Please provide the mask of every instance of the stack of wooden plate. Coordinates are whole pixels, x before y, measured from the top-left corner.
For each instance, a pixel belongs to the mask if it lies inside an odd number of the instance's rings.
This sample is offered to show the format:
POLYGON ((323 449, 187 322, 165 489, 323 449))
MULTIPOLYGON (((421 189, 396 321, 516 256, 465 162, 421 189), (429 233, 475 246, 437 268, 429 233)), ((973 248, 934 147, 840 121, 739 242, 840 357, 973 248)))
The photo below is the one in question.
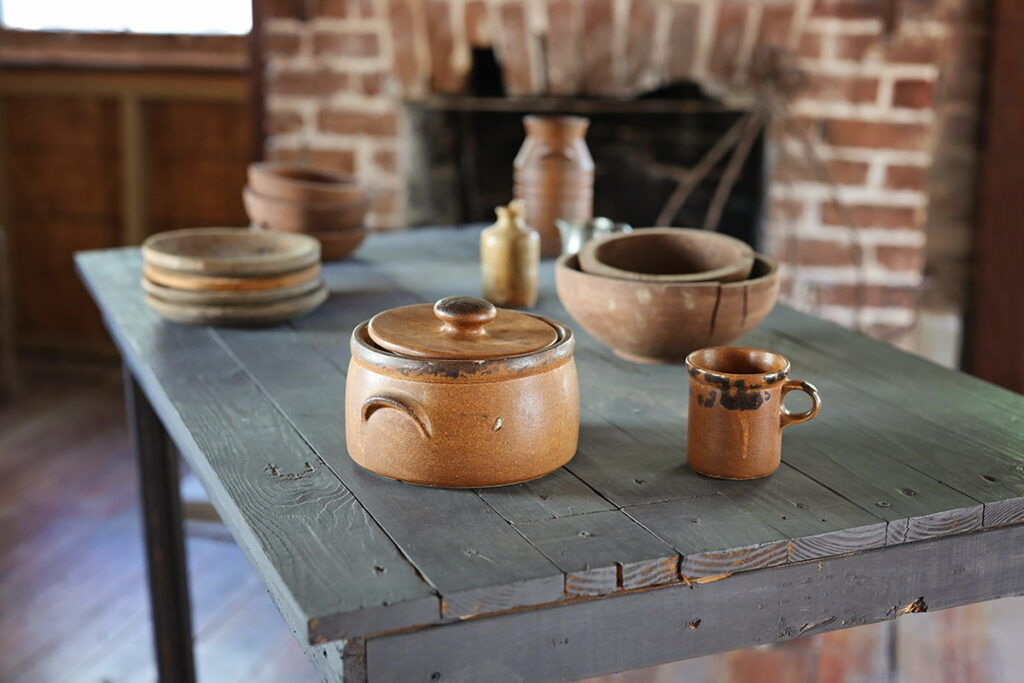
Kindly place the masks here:
POLYGON ((160 233, 147 239, 143 246, 143 285, 147 304, 165 318, 179 323, 202 325, 257 325, 281 322, 309 313, 326 300, 327 290, 320 277, 320 249, 318 241, 305 235, 248 230, 239 228, 198 228, 160 233))
POLYGON ((369 232, 364 225, 370 204, 370 199, 364 187, 351 178, 335 174, 327 170, 303 165, 272 162, 251 163, 248 169, 248 185, 243 190, 244 204, 252 225, 257 228, 283 232, 308 234, 320 242, 323 261, 345 259, 361 244, 369 232))

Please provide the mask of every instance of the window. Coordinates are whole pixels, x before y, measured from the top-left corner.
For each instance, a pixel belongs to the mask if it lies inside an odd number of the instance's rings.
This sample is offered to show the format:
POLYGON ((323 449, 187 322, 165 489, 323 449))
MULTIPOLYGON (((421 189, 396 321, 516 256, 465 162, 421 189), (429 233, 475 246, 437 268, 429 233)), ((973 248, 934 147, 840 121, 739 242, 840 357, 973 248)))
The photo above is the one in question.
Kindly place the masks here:
POLYGON ((245 35, 251 30, 251 0, 0 0, 0 19, 4 27, 13 29, 97 32, 122 32, 168 34, 226 34, 245 35))

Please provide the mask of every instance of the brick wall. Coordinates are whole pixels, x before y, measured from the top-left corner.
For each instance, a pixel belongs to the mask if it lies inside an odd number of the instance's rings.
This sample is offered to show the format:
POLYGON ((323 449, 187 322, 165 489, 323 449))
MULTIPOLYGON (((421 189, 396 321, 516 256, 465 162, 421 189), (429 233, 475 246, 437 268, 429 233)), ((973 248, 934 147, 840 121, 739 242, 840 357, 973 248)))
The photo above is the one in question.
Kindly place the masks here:
POLYGON ((739 102, 749 101, 749 66, 760 45, 781 46, 790 51, 807 77, 807 88, 789 104, 788 121, 775 120, 769 135, 772 161, 766 241, 783 263, 786 299, 817 314, 895 341, 904 341, 919 309, 926 271, 930 290, 948 301, 962 283, 971 223, 973 167, 985 3, 976 0, 550 0, 272 0, 266 24, 268 151, 270 158, 301 159, 357 174, 378 189, 371 220, 378 229, 404 226, 401 174, 407 163, 401 100, 459 92, 465 84, 473 47, 492 47, 501 64, 509 96, 634 95, 677 80, 697 80, 709 93, 739 102), (791 133, 795 125, 805 131, 835 184, 824 181, 799 138, 791 133))

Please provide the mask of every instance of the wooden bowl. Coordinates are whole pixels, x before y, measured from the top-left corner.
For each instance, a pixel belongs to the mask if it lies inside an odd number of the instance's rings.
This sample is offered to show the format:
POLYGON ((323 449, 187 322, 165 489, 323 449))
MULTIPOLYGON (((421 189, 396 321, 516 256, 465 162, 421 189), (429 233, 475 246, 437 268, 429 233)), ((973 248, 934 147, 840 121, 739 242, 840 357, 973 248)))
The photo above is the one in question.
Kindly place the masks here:
POLYGON ((316 240, 303 235, 292 235, 254 231, 243 228, 196 228, 159 233, 146 239, 141 248, 145 264, 180 274, 244 277, 262 275, 275 275, 308 267, 317 263, 320 258, 320 247, 316 240))
POLYGON ((357 201, 339 205, 311 203, 268 197, 248 187, 243 190, 243 199, 246 211, 253 226, 275 231, 295 233, 328 232, 339 232, 344 230, 361 229, 370 206, 370 201, 367 197, 357 201))
POLYGON ((328 297, 327 287, 321 286, 313 291, 299 296, 267 303, 224 305, 203 305, 174 303, 166 301, 147 293, 145 297, 146 303, 161 316, 173 322, 194 325, 237 325, 244 326, 269 325, 297 318, 310 312, 321 305, 328 297))
POLYGON ((729 344, 750 331, 766 317, 776 303, 780 285, 776 263, 758 254, 748 279, 729 283, 711 282, 663 283, 605 277, 584 272, 579 267, 578 255, 565 255, 558 260, 556 267, 556 288, 562 304, 583 329, 613 350, 618 356, 637 362, 683 364, 688 353, 703 347, 729 344))
POLYGON ((249 186, 254 191, 267 197, 312 203, 337 204, 357 203, 366 199, 366 189, 357 182, 354 178, 334 173, 325 169, 299 164, 276 162, 255 162, 248 166, 247 176, 249 186))
POLYGON ((614 278, 655 282, 728 282, 746 279, 750 273, 755 254, 749 245, 735 238, 710 231, 680 228, 641 228, 625 234, 616 234, 584 244, 579 253, 579 262, 582 270, 589 273, 614 278))
POLYGON ((345 259, 358 248, 368 235, 370 231, 366 229, 357 229, 338 232, 319 232, 310 234, 321 242, 322 261, 337 261, 345 259))

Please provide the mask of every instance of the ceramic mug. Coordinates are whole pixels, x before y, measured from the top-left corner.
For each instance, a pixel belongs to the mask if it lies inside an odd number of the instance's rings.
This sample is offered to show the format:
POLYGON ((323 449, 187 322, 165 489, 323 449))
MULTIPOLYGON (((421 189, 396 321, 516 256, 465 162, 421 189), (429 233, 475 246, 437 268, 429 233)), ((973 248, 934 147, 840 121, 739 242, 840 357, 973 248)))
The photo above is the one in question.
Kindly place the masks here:
POLYGON ((781 436, 784 427, 812 419, 820 410, 821 398, 815 387, 806 381, 789 379, 790 362, 783 356, 773 352, 751 348, 720 346, 697 350, 687 356, 686 365, 690 378, 690 389, 687 452, 689 464, 696 471, 707 476, 726 479, 752 479, 768 476, 777 469, 781 460, 781 436), (785 395, 795 389, 809 394, 812 407, 803 413, 791 413, 783 405, 785 395))

